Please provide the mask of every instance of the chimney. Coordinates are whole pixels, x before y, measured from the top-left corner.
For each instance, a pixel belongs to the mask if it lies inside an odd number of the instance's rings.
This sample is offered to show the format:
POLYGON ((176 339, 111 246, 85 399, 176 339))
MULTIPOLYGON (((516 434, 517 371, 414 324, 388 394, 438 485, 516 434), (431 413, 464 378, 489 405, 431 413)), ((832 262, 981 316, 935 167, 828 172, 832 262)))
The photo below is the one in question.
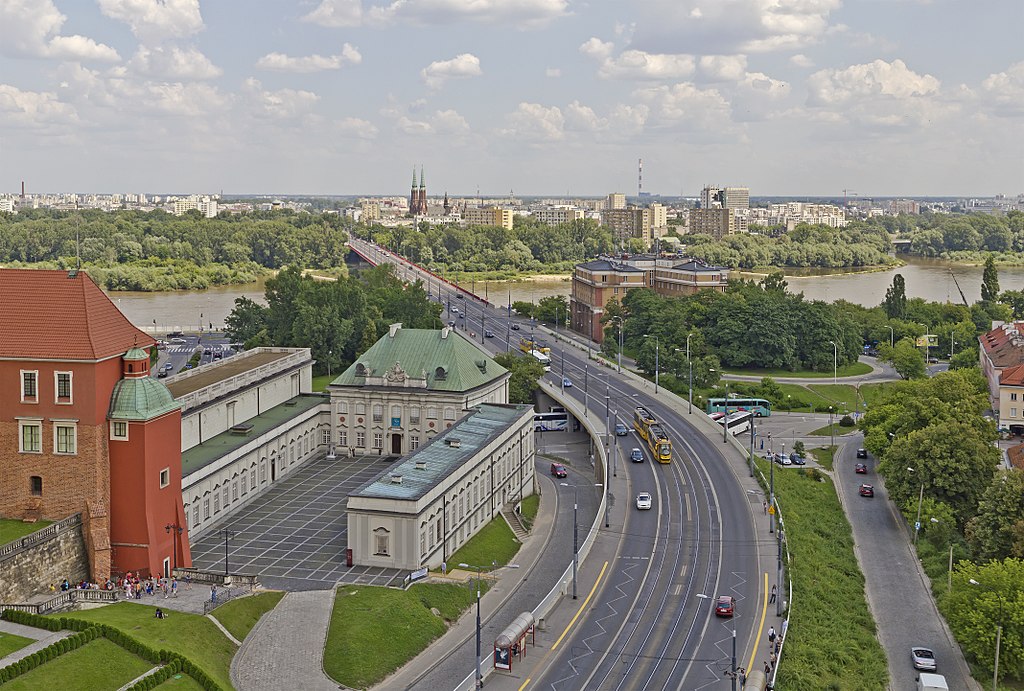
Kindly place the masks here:
POLYGON ((394 323, 389 326, 389 338, 395 338, 397 332, 401 329, 402 325, 401 323, 394 323))

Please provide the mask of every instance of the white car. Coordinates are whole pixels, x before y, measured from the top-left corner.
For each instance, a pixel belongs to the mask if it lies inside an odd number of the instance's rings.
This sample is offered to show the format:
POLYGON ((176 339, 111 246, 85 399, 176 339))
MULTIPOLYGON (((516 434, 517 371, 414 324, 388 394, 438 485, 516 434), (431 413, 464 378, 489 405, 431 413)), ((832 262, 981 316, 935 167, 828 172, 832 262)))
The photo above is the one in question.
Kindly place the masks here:
POLYGON ((776 456, 776 462, 781 465, 785 466, 792 465, 792 462, 788 454, 783 453, 776 456))
POLYGON ((649 492, 640 492, 636 498, 636 506, 638 510, 650 510, 652 507, 652 498, 649 492))

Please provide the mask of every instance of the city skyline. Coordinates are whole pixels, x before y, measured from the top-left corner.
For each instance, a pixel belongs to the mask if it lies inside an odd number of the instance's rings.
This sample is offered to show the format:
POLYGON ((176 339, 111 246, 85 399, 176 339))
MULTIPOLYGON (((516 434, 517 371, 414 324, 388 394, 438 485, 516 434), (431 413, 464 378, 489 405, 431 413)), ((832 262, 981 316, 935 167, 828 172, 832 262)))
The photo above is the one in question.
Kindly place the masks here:
POLYGON ((873 2, 729 0, 651 0, 620 6, 559 0, 400 0, 375 4, 351 0, 259 3, 239 9, 191 0, 98 0, 92 4, 61 0, 0 0, 0 153, 5 163, 0 193, 47 191, 133 192, 223 190, 228 194, 382 195, 406 193, 410 166, 424 164, 429 196, 454 195, 598 196, 613 190, 637 194, 637 159, 644 159, 643 191, 668 196, 695 196, 705 183, 750 186, 753 196, 1015 196, 1024 191, 1024 147, 1018 135, 1024 119, 1024 67, 1013 35, 1024 9, 1012 0, 991 0, 981 8, 966 2, 899 0, 873 2))

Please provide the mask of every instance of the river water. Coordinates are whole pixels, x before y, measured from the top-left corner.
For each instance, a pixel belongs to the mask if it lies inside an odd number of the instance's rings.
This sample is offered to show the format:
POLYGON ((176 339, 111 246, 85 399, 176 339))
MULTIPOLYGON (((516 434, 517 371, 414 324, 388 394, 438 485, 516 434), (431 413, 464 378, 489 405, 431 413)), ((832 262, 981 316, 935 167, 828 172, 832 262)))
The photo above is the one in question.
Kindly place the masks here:
MULTIPOLYGON (((803 292, 806 298, 830 301, 841 299, 867 306, 880 305, 895 273, 903 274, 908 297, 920 297, 930 301, 959 303, 961 299, 951 274, 952 270, 969 303, 979 300, 983 267, 951 264, 941 260, 910 258, 905 266, 876 272, 856 273, 825 273, 819 270, 816 275, 787 276, 790 292, 803 292)), ((264 283, 261 279, 257 283, 195 291, 146 292, 110 292, 110 298, 133 323, 141 327, 156 327, 160 331, 175 329, 196 330, 198 326, 220 328, 233 307, 235 298, 243 295, 264 304, 264 283)), ((571 285, 568 276, 565 280, 547 279, 532 281, 480 281, 461 284, 497 305, 506 306, 509 300, 530 302, 549 295, 570 295, 571 285)), ((1000 289, 1024 290, 1024 267, 1006 267, 999 270, 1000 289)), ((759 278, 751 274, 738 274, 745 278, 759 278)))

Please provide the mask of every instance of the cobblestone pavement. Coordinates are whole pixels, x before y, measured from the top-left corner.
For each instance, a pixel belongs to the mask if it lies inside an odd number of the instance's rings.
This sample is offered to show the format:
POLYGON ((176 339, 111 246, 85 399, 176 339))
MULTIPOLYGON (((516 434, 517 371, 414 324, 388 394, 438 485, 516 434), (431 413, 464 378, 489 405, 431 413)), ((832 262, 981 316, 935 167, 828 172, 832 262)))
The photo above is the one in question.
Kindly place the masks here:
POLYGON ((322 672, 323 650, 333 604, 334 590, 288 592, 274 610, 264 616, 247 638, 233 660, 231 667, 231 679, 238 691, 265 691, 269 689, 301 689, 305 691, 335 690, 341 687, 322 672))
POLYGON ((400 583, 408 572, 392 569, 361 567, 346 567, 347 525, 346 511, 348 494, 389 466, 393 460, 382 457, 365 457, 311 460, 267 492, 203 533, 191 546, 193 565, 202 570, 223 571, 225 566, 223 529, 231 532, 228 542, 228 561, 231 572, 258 574, 264 586, 292 591, 303 590, 321 590, 342 582, 384 586, 400 583))

